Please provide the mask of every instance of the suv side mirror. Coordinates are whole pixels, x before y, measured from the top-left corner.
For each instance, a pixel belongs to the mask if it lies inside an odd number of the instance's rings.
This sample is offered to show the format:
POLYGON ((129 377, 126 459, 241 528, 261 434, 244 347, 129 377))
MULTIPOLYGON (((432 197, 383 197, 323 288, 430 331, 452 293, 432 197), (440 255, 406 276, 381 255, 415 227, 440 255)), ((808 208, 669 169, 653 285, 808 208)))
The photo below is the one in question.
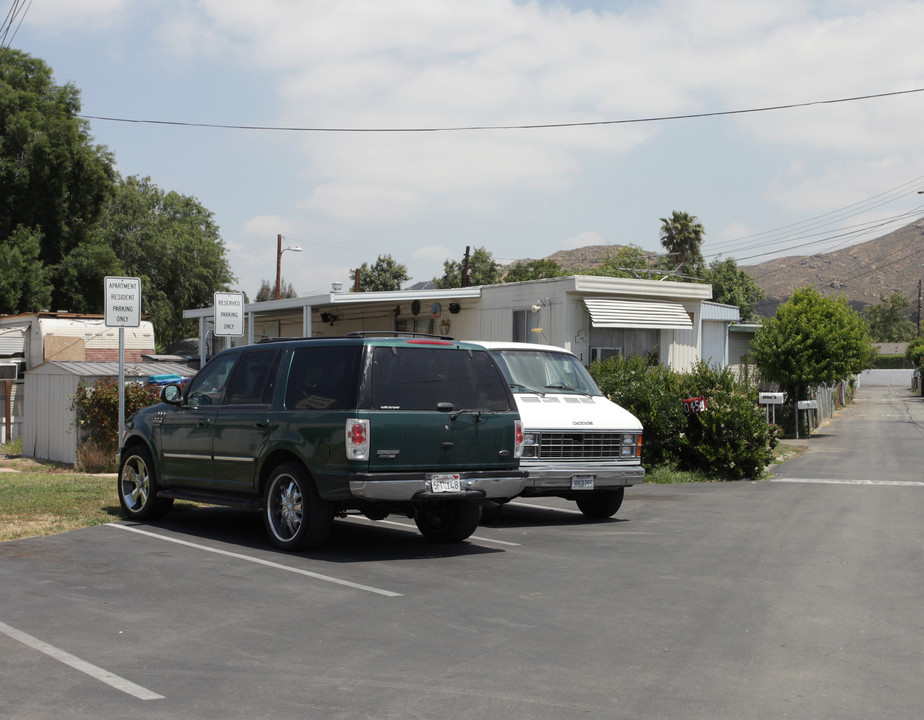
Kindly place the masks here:
POLYGON ((161 391, 161 400, 166 403, 178 405, 181 404, 183 393, 181 386, 175 384, 165 385, 161 391))

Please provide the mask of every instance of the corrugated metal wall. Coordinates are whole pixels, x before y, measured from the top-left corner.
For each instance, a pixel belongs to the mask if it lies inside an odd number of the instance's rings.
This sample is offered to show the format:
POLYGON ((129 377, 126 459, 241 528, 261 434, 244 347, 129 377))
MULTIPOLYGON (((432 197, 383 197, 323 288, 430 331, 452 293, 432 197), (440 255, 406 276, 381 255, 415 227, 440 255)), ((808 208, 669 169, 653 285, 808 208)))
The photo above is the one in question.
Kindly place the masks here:
POLYGON ((37 375, 27 372, 25 383, 24 415, 28 420, 23 431, 23 454, 28 457, 51 460, 57 462, 72 464, 76 461, 76 441, 74 426, 74 412, 70 408, 70 400, 76 392, 80 378, 72 375, 58 374, 37 375))
POLYGON ((702 325, 703 327, 703 338, 702 359, 708 363, 720 367, 725 367, 727 364, 727 360, 726 323, 719 321, 704 321, 702 325))

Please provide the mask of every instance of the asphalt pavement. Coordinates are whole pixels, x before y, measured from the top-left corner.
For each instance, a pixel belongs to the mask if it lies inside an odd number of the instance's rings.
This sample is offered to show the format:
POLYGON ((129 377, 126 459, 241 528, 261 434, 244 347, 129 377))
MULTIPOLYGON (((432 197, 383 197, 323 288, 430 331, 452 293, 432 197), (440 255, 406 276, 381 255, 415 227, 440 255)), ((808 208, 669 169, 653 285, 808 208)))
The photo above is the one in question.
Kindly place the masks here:
POLYGON ((630 488, 616 520, 589 523, 566 501, 515 502, 463 544, 437 546, 422 539, 409 520, 392 516, 384 523, 351 518, 337 521, 330 548, 288 555, 269 546, 258 515, 215 507, 172 512, 162 523, 118 523, 0 545, 0 718, 15 720, 54 718, 365 718, 386 719, 739 718, 909 719, 922 717, 924 660, 924 487, 921 482, 923 400, 899 389, 863 388, 854 403, 807 441, 805 451, 777 468, 771 480, 630 488))

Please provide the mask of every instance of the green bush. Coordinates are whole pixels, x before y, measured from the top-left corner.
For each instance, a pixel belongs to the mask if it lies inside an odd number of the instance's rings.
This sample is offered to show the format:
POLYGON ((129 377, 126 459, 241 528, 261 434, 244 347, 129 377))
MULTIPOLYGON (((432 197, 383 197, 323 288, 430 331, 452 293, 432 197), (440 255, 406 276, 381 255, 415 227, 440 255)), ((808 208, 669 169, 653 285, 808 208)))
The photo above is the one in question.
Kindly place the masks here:
MULTIPOLYGON (((84 381, 80 384, 72 400, 72 407, 76 415, 76 426, 80 430, 82 439, 96 446, 100 451, 114 455, 118 446, 119 396, 118 380, 110 378, 103 378, 90 383, 84 381)), ((160 387, 132 382, 127 382, 124 393, 126 418, 141 409, 159 402, 160 387)))
POLYGON ((765 413, 758 405, 758 390, 739 383, 728 369, 720 370, 700 361, 689 373, 680 373, 662 365, 649 365, 642 357, 627 357, 591 364, 591 373, 603 392, 612 400, 636 415, 644 426, 643 463, 648 467, 665 465, 725 479, 756 478, 772 460, 772 452, 777 443, 778 427, 767 423, 765 413), (683 399, 705 397, 707 408, 704 412, 687 416, 683 412, 683 399))

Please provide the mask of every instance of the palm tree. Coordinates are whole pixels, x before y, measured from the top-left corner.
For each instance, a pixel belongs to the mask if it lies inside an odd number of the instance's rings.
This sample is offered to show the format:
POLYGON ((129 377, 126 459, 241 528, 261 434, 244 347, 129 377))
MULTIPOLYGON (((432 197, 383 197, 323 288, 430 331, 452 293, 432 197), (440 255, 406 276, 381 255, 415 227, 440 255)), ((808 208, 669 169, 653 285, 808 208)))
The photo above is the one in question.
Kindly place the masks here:
POLYGON ((703 226, 696 217, 685 212, 673 211, 670 218, 661 218, 660 241, 662 245, 672 258, 671 262, 686 274, 693 274, 704 266, 704 259, 700 249, 705 231, 703 226))

